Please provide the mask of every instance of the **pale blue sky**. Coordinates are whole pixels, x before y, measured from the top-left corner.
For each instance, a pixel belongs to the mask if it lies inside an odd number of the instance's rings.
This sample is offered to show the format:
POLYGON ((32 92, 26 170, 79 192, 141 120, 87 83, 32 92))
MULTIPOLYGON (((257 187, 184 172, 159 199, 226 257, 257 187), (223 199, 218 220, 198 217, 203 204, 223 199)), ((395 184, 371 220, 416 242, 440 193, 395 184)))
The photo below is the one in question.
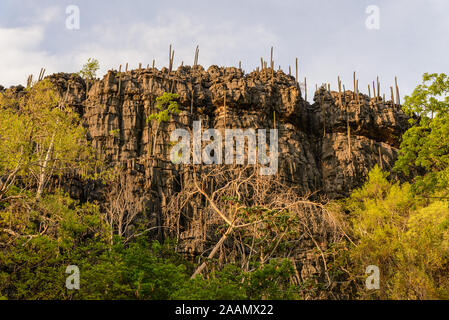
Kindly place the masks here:
MULTIPOLYGON (((240 0, 216 1, 212 0, 170 1, 62 0, 0 0, 0 84, 7 86, 24 82, 30 73, 38 74, 41 67, 45 67, 48 73, 78 71, 89 56, 97 58, 101 65, 101 75, 107 70, 129 62, 131 67, 137 67, 139 63, 150 64, 155 57, 157 66, 167 65, 169 43, 173 44, 175 51, 175 65, 192 63, 196 44, 200 46, 199 62, 206 68, 211 64, 235 66, 241 61, 244 70, 249 72, 259 66, 261 56, 268 60, 271 46, 275 48, 275 63, 287 72, 290 64, 293 70, 296 56, 300 58, 300 79, 307 77, 309 88, 327 81, 335 89, 337 76, 341 76, 347 88, 352 88, 352 72, 357 71, 362 92, 367 92, 367 87, 379 74, 384 92, 394 83, 394 75, 398 76, 402 95, 409 93, 416 86, 424 72, 447 72, 449 65, 449 0, 334 0, 286 1, 240 0), (80 9, 80 30, 69 30, 65 27, 66 15, 65 10, 67 5, 77 5, 80 9), (380 30, 369 30, 364 26, 368 15, 365 11, 370 4, 380 8, 380 30)), ((309 101, 313 93, 309 89, 309 101)))

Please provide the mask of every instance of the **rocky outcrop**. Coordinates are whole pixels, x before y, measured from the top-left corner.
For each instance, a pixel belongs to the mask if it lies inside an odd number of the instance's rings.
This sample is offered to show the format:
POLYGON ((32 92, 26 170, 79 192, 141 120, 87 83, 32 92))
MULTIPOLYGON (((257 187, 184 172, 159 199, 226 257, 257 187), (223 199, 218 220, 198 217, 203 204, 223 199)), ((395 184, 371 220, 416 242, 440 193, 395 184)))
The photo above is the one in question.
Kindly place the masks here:
MULTIPOLYGON (((295 187, 299 194, 334 199, 348 196, 353 189, 362 185, 370 169, 377 164, 387 170, 391 169, 397 156, 401 135, 407 128, 407 118, 399 105, 346 91, 341 96, 322 87, 315 93, 313 105, 304 100, 295 78, 278 71, 267 69, 246 74, 241 69, 212 66, 206 71, 200 66, 179 68, 175 71, 150 69, 133 70, 128 72, 109 71, 102 79, 86 82, 77 75, 60 73, 47 77, 56 85, 64 102, 79 112, 87 131, 88 137, 99 156, 112 165, 120 164, 126 172, 115 186, 126 193, 129 202, 126 210, 142 210, 152 229, 151 237, 164 237, 164 231, 158 227, 175 228, 180 251, 201 253, 218 242, 216 231, 222 222, 200 197, 187 199, 180 208, 174 202, 174 209, 168 209, 179 194, 192 185, 193 166, 173 164, 170 159, 170 133, 177 128, 191 129, 194 121, 201 121, 203 128, 279 129, 279 163, 277 178, 285 185, 295 187), (166 91, 179 94, 180 114, 161 124, 147 120, 152 113, 157 112, 155 100, 166 91), (167 216, 169 210, 175 214, 167 216)), ((324 214, 310 210, 304 213, 310 224, 309 237, 301 236, 294 251, 295 261, 302 278, 323 274, 322 257, 312 252, 318 242, 323 251, 334 241, 324 214)), ((108 201, 102 197, 103 184, 99 182, 85 182, 75 176, 64 177, 63 185, 75 199, 108 201)), ((23 87, 14 87, 13 95, 23 94, 23 87)), ((211 181, 206 187, 213 189, 220 181, 211 181)), ((200 166, 203 173, 210 170, 211 166, 200 166)))
POLYGON ((322 133, 320 154, 322 190, 329 198, 337 198, 348 195, 353 189, 360 186, 364 181, 370 169, 376 164, 387 170, 391 169, 396 159, 402 133, 407 129, 408 121, 400 106, 390 101, 386 102, 381 100, 371 99, 367 95, 360 94, 358 98, 354 96, 353 92, 347 91, 342 94, 341 104, 338 92, 330 92, 321 88, 315 95, 314 102, 312 106, 315 132, 319 129, 322 133))
MULTIPOLYGON (((58 89, 63 100, 80 114, 88 131, 88 137, 100 156, 110 163, 121 163, 135 178, 135 192, 137 199, 149 190, 160 200, 168 198, 182 185, 181 180, 190 175, 191 167, 176 165, 170 161, 170 133, 177 128, 191 129, 193 121, 201 120, 203 128, 260 128, 267 129, 276 127, 279 131, 279 167, 277 175, 284 183, 297 187, 305 194, 317 194, 331 198, 347 197, 353 189, 361 186, 371 168, 376 164, 387 170, 391 169, 396 158, 401 135, 407 128, 408 123, 406 115, 401 111, 401 106, 361 94, 357 98, 352 91, 343 92, 340 101, 339 92, 329 91, 323 87, 316 91, 313 105, 302 99, 301 91, 294 78, 279 71, 267 69, 246 74, 238 68, 212 66, 206 71, 200 65, 193 68, 184 66, 175 71, 151 69, 134 70, 120 73, 111 69, 104 77, 87 83, 77 75, 61 73, 48 76, 58 89), (165 92, 173 92, 179 95, 181 113, 158 126, 154 121, 147 121, 150 114, 157 112, 154 100, 165 92)), ((69 189, 74 197, 89 200, 98 198, 95 188, 73 180, 69 189)), ((24 86, 9 88, 8 93, 18 96, 24 93, 24 86)))
POLYGON ((312 106, 304 100, 294 78, 279 71, 273 72, 269 69, 245 74, 239 68, 220 68, 212 65, 207 71, 200 66, 193 68, 181 67, 176 71, 149 69, 135 70, 123 73, 111 70, 102 78, 86 85, 82 79, 75 75, 61 74, 51 75, 50 79, 56 84, 67 103, 78 110, 85 122, 93 145, 104 158, 110 161, 124 163, 144 181, 144 187, 164 191, 177 188, 172 184, 190 168, 173 165, 169 158, 169 134, 176 128, 191 128, 193 120, 201 120, 204 128, 279 128, 279 177, 287 183, 300 187, 304 193, 317 192, 331 198, 343 197, 362 184, 370 169, 377 164, 388 170, 393 165, 400 142, 400 137, 407 127, 407 119, 399 105, 370 98, 361 93, 357 99, 351 91, 344 91, 340 105, 338 92, 330 92, 323 87, 316 92, 312 106), (161 125, 156 133, 155 124, 147 121, 148 116, 155 111, 155 98, 165 92, 174 92, 180 95, 181 113, 170 121, 161 125), (156 137, 155 149, 151 150, 156 137))

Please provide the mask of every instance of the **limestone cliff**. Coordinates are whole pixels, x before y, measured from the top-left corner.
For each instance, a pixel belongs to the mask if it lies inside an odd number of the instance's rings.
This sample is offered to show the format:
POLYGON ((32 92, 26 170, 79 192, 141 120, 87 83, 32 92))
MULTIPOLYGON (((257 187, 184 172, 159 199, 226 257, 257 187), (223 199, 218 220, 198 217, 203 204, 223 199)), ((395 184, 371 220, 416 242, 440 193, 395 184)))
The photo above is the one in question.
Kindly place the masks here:
MULTIPOLYGON (((239 68, 220 68, 212 65, 206 72, 200 65, 194 68, 181 67, 176 71, 149 69, 135 70, 122 73, 110 71, 101 79, 88 84, 88 92, 86 92, 86 83, 78 76, 66 74, 55 74, 50 77, 70 105, 76 108, 83 118, 94 146, 102 156, 111 161, 125 164, 139 181, 139 187, 153 189, 157 193, 162 190, 167 198, 176 187, 176 181, 188 167, 171 164, 169 157, 169 134, 176 128, 191 128, 193 120, 202 120, 203 128, 279 128, 279 177, 287 183, 300 187, 304 193, 317 192, 331 198, 347 196, 353 189, 360 186, 369 171, 376 163, 388 170, 393 165, 400 142, 400 137, 407 127, 407 119, 399 105, 368 97, 360 93, 358 100, 351 91, 342 94, 342 106, 339 102, 338 92, 330 92, 322 87, 315 94, 314 103, 310 104, 304 100, 294 78, 279 71, 272 73, 271 69, 245 74, 239 68), (155 126, 145 120, 155 111, 155 98, 165 92, 172 92, 180 95, 181 114, 168 123, 163 123, 157 134, 156 149, 152 150, 155 126)), ((73 189, 71 193, 87 192, 73 189)))
MULTIPOLYGON (((191 191, 193 177, 205 175, 215 166, 196 166, 173 164, 170 159, 170 133, 177 128, 191 129, 193 122, 201 120, 203 128, 243 128, 264 129, 277 128, 279 132, 279 166, 276 179, 286 186, 295 188, 295 195, 311 195, 319 200, 347 197, 354 188, 361 186, 371 168, 377 163, 387 171, 392 167, 396 158, 401 135, 407 128, 408 122, 399 105, 348 91, 342 93, 330 91, 323 87, 316 91, 313 105, 304 100, 299 86, 293 77, 269 68, 247 74, 237 68, 220 68, 212 65, 207 71, 200 66, 179 68, 175 71, 150 69, 144 69, 125 72, 109 71, 102 79, 86 82, 77 75, 61 73, 47 77, 56 85, 63 101, 79 113, 86 127, 89 139, 99 155, 110 165, 120 165, 125 169, 117 183, 117 198, 104 196, 105 186, 98 181, 84 181, 76 175, 62 177, 62 186, 75 199, 95 201, 106 207, 108 202, 116 201, 124 215, 142 217, 150 227, 149 238, 177 237, 179 251, 199 255, 210 249, 219 239, 217 231, 223 223, 201 195, 183 197, 191 191), (162 123, 158 129, 154 121, 147 121, 150 114, 157 112, 155 100, 165 92, 178 93, 181 113, 162 123)), ((324 256, 316 253, 315 248, 322 252, 342 236, 334 220, 326 218, 323 209, 303 209, 301 236, 294 240, 291 255, 302 280, 314 275, 324 276, 327 272, 324 256)), ((221 186, 227 181, 224 173, 219 179, 204 181, 209 192, 221 186)), ((231 240, 225 244, 229 249, 226 253, 220 252, 220 259, 233 261, 234 245, 231 240)), ((24 87, 18 86, 9 91, 18 96, 24 94, 24 87)), ((283 188, 273 188, 280 196, 274 200, 283 203, 283 188)), ((270 197, 269 187, 259 198, 270 197)), ((247 192, 253 195, 258 192, 254 189, 247 192)))

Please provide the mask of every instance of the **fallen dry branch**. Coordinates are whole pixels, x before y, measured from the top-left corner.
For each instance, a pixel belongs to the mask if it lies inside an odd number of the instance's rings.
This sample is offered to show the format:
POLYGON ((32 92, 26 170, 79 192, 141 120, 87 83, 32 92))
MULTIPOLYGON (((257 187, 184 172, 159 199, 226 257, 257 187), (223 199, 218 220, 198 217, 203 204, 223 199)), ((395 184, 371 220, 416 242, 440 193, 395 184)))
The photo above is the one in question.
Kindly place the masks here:
POLYGON ((188 252, 201 260, 192 276, 194 277, 205 272, 208 263, 214 261, 214 267, 220 268, 228 263, 237 263, 245 271, 253 271, 254 261, 264 264, 272 259, 286 258, 299 263, 294 265, 296 278, 301 275, 303 282, 308 275, 304 266, 309 265, 326 279, 327 287, 334 281, 328 271, 328 261, 327 244, 339 241, 347 236, 338 218, 327 207, 326 201, 315 202, 309 199, 308 195, 304 196, 298 188, 284 184, 275 176, 258 176, 257 166, 221 166, 208 169, 192 170, 191 183, 183 186, 182 190, 169 200, 163 213, 165 225, 174 226, 174 235, 178 240, 178 247, 180 252, 188 252), (206 257, 201 258, 205 252, 210 252, 206 257), (315 250, 316 254, 310 255, 315 250))

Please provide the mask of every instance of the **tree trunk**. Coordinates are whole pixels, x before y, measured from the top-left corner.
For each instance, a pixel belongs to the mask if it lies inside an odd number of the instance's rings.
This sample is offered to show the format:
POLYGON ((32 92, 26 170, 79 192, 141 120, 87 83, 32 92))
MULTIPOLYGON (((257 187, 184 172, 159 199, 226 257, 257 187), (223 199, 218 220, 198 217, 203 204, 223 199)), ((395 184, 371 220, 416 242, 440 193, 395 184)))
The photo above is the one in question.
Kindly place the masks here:
POLYGON ((40 200, 41 196, 42 196, 43 190, 45 183, 46 178, 46 174, 45 172, 47 168, 50 161, 51 155, 53 150, 55 137, 56 136, 56 132, 55 132, 52 137, 50 145, 47 151, 45 159, 41 167, 41 170, 39 180, 38 188, 36 196, 36 200, 40 200))

